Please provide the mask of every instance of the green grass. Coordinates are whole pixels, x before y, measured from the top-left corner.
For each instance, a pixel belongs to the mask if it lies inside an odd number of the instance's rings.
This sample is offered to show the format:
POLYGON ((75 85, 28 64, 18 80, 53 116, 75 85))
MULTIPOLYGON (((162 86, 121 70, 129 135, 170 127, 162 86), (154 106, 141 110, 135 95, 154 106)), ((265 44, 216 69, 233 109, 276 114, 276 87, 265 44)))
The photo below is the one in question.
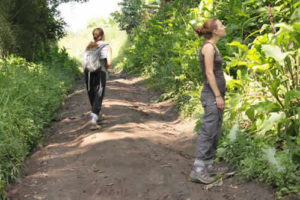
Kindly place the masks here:
POLYGON ((48 56, 48 60, 42 63, 37 64, 28 62, 23 58, 11 56, 4 60, 0 58, 0 151, 0 199, 5 199, 5 187, 10 183, 20 176, 20 172, 22 168, 24 160, 31 150, 41 143, 42 136, 41 133, 45 125, 51 121, 53 113, 61 104, 66 96, 66 94, 74 82, 75 78, 79 73, 78 66, 78 61, 70 60, 66 52, 54 48, 48 56))

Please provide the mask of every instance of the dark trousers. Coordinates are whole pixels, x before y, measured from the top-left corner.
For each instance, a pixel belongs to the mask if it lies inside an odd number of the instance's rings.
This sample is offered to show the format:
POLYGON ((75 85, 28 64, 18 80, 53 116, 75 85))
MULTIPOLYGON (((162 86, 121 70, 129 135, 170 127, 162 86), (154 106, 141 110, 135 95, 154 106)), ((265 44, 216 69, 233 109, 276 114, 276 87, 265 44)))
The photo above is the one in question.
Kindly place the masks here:
POLYGON ((201 97, 202 104, 204 108, 204 114, 202 118, 202 127, 201 125, 200 133, 197 140, 196 153, 196 157, 197 159, 205 162, 205 161, 209 162, 212 161, 214 155, 217 149, 218 142, 221 132, 223 117, 223 110, 221 110, 217 108, 215 99, 214 95, 210 92, 202 92, 201 97))
POLYGON ((86 85, 89 99, 92 109, 92 113, 99 115, 101 110, 103 98, 104 98, 106 82, 106 72, 102 71, 99 69, 94 72, 90 72, 87 70, 84 71, 86 85))

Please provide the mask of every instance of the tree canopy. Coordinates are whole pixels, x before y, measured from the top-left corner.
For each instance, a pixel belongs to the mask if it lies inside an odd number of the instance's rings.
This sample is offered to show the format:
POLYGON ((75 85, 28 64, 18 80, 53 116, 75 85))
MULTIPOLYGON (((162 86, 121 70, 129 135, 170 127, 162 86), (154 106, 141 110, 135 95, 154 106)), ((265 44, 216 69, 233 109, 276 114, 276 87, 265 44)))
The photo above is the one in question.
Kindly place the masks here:
POLYGON ((33 0, 29 1, 25 0, 0 0, 0 57, 10 54, 17 54, 29 60, 38 59, 40 52, 47 51, 52 43, 64 36, 64 27, 65 23, 58 12, 57 8, 60 3, 66 3, 72 1, 81 2, 85 2, 88 0, 33 0))

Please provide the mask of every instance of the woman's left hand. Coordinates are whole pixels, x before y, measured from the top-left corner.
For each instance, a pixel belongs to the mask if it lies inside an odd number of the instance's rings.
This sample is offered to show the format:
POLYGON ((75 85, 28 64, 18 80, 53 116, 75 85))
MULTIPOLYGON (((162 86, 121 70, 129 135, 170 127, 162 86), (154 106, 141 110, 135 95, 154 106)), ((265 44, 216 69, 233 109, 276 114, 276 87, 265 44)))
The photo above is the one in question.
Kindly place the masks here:
POLYGON ((224 110, 225 104, 224 100, 222 96, 217 96, 216 99, 217 108, 222 109, 220 110, 224 110))

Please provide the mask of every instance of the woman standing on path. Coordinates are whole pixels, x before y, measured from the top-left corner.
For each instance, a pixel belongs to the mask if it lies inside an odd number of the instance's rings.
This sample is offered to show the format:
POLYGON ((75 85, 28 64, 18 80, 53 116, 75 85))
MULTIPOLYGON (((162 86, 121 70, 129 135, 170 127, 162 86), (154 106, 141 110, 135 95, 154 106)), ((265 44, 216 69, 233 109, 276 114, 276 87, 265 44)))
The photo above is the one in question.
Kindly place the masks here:
POLYGON ((190 180, 194 182, 199 182, 207 184, 214 182, 215 178, 211 175, 225 172, 226 168, 217 168, 213 163, 213 157, 217 149, 218 140, 221 133, 222 121, 223 117, 225 89, 226 84, 222 68, 222 58, 216 45, 220 38, 224 37, 226 34, 225 30, 226 28, 219 19, 208 19, 202 26, 194 28, 199 37, 203 36, 206 39, 200 50, 199 56, 202 70, 205 82, 201 95, 201 101, 205 112, 202 118, 202 124, 197 141, 196 152, 196 157, 192 171, 190 174, 190 180))
POLYGON ((86 48, 87 51, 95 49, 99 49, 99 51, 96 51, 100 61, 104 66, 99 68, 94 71, 89 71, 86 67, 84 70, 86 85, 88 93, 89 100, 92 108, 91 111, 91 129, 97 129, 101 127, 96 123, 99 119, 100 114, 103 100, 105 92, 106 78, 107 69, 111 67, 112 63, 112 52, 111 48, 108 43, 104 42, 105 38, 104 31, 100 28, 95 28, 92 33, 94 41, 89 44, 86 48))

